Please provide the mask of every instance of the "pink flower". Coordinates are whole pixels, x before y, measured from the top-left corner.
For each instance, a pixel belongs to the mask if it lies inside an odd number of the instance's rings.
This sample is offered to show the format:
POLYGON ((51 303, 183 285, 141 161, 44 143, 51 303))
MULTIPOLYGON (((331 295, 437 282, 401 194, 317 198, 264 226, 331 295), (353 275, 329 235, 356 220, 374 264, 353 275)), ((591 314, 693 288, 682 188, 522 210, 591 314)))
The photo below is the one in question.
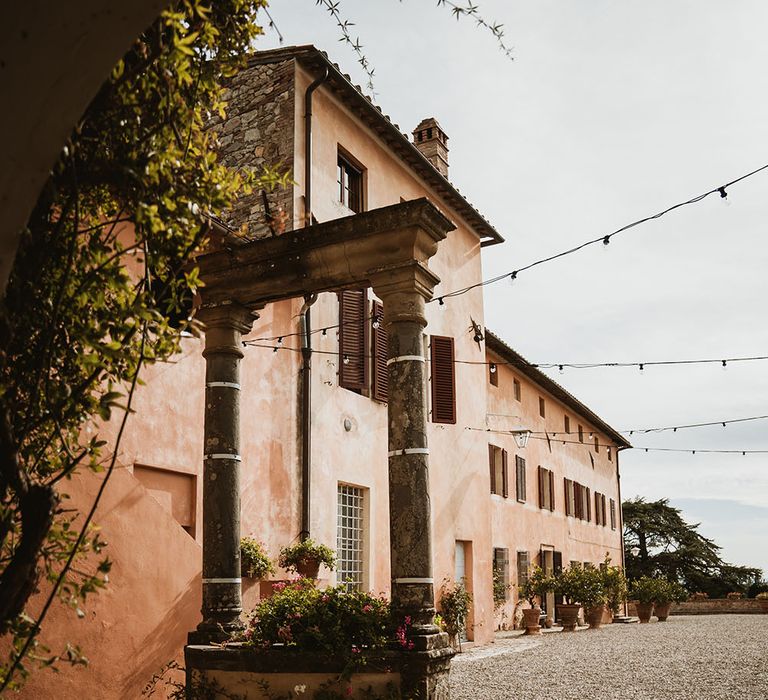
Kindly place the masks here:
POLYGON ((406 626, 411 624, 412 619, 410 616, 406 616, 404 620, 406 626))
POLYGON ((362 609, 364 613, 369 613, 373 611, 373 607, 369 604, 366 604, 362 609))
POLYGON ((329 601, 329 597, 327 594, 323 594, 321 599, 323 603, 327 603, 329 601))
POLYGON ((360 649, 356 646, 353 645, 351 649, 352 653, 354 654, 358 654, 360 653, 360 649))
POLYGON ((278 629, 277 636, 284 642, 289 642, 293 640, 292 633, 290 626, 284 626, 278 629))
POLYGON ((346 694, 348 697, 352 695, 352 690, 351 686, 347 686, 346 690, 346 694))
POLYGON ((272 587, 274 592, 279 592, 283 591, 286 587, 287 584, 284 582, 276 582, 278 583, 273 583, 272 587))

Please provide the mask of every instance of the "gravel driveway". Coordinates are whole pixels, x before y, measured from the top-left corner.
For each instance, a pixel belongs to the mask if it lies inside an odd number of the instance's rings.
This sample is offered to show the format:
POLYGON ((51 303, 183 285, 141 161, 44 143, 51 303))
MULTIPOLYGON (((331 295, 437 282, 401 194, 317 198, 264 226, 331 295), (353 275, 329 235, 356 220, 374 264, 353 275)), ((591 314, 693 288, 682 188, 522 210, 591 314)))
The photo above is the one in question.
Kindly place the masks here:
POLYGON ((768 615, 714 615, 710 616, 672 616, 664 623, 608 625, 599 630, 570 633, 550 633, 536 637, 516 637, 497 640, 496 644, 470 650, 454 658, 451 674, 452 700, 737 700, 768 700, 768 615))

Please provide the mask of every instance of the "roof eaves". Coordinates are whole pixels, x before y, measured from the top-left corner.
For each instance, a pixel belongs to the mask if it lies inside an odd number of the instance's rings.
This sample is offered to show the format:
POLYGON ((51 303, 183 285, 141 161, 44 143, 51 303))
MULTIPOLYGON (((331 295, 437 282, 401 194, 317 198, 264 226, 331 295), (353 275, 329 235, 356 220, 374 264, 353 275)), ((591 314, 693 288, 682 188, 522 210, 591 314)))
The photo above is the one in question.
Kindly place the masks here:
POLYGON ((506 343, 498 336, 486 328, 485 331, 486 347, 513 365, 516 370, 526 376, 594 425, 608 436, 622 449, 631 448, 630 442, 619 432, 612 427, 564 388, 545 374, 506 343))
POLYGON ((353 84, 349 75, 342 73, 338 65, 330 61, 328 55, 311 45, 302 45, 254 53, 248 59, 248 65, 262 65, 295 58, 307 68, 328 68, 330 81, 336 93, 347 105, 357 109, 359 116, 363 117, 380 137, 397 151, 399 155, 425 179, 469 224, 481 240, 481 247, 501 243, 505 240, 495 229, 455 187, 439 172, 390 118, 362 92, 360 87, 353 84))

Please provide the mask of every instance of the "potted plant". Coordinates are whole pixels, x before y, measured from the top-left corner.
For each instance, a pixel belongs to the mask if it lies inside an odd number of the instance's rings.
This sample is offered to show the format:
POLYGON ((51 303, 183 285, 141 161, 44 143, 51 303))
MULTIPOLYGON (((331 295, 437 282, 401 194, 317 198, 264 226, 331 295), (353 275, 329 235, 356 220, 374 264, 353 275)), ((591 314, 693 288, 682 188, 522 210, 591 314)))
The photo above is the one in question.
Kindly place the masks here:
POLYGON ((265 550, 265 546, 260 542, 250 537, 243 537, 240 542, 241 564, 241 571, 243 576, 257 579, 261 579, 275 572, 274 567, 270 559, 265 550))
POLYGON ((441 587, 440 600, 440 614, 444 627, 450 638, 452 645, 460 651, 461 647, 461 633, 465 630, 472 598, 462 582, 455 583, 446 579, 441 587))
POLYGON ((607 556, 602 569, 603 585, 606 592, 607 604, 611 612, 614 617, 620 613, 622 605, 626 599, 628 590, 628 586, 626 578, 623 571, 620 567, 610 565, 610 558, 607 556))
POLYGON ((654 603, 656 599, 658 591, 658 580, 645 576, 633 581, 631 585, 631 594, 633 598, 637 600, 637 614, 641 623, 648 623, 653 613, 654 603))
POLYGON ((554 590, 557 595, 565 598, 565 603, 558 604, 557 608, 563 627, 563 632, 570 632, 576 630, 578 622, 578 615, 581 605, 578 601, 580 587, 581 567, 572 567, 564 569, 554 576, 554 590))
POLYGON ((672 602, 681 602, 687 599, 687 592, 679 583, 660 578, 657 582, 657 591, 654 603, 655 613, 659 622, 663 622, 667 620, 672 602))
POLYGON ((586 618, 590 629, 599 629, 602 624, 603 615, 608 598, 604 582, 603 572, 598 568, 591 566, 586 566, 580 570, 579 584, 577 598, 584 608, 586 618))
POLYGON ((540 634, 540 627, 539 622, 541 611, 536 598, 543 600, 547 592, 552 590, 554 586, 553 578, 547 575, 541 568, 537 566, 533 570, 522 585, 519 588, 521 596, 528 600, 530 607, 522 609, 527 635, 540 634))
POLYGON ((335 552, 325 545, 316 543, 311 537, 289 546, 281 549, 278 561, 279 566, 290 571, 295 571, 301 576, 312 579, 317 579, 320 565, 325 565, 330 571, 335 568, 336 559, 335 552))

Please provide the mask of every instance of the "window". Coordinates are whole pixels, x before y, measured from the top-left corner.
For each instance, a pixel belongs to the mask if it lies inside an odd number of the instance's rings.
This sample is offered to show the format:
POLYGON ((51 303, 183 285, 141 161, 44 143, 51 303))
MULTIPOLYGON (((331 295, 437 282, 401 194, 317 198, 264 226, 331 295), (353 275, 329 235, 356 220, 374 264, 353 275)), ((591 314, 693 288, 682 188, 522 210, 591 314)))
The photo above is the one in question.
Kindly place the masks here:
POLYGON ((518 586, 523 586, 528 579, 529 573, 529 553, 526 551, 517 551, 517 580, 518 586))
POLYGON ((431 372, 432 421, 438 423, 456 424, 456 402, 454 362, 454 341, 453 337, 431 336, 430 350, 431 372))
POLYGON ((583 427, 580 425, 578 425, 578 436, 579 442, 583 443, 584 442, 584 438, 583 427))
POLYGON ((595 436, 594 439, 594 449, 596 453, 599 453, 599 440, 598 436, 595 436))
POLYGON ((506 499, 508 496, 508 464, 507 451, 498 447, 493 445, 489 445, 490 489, 492 494, 502 495, 506 499))
POLYGON ((564 431, 566 434, 570 434, 570 423, 569 416, 565 414, 564 419, 564 431))
POLYGON ((541 397, 539 397, 539 411, 540 417, 544 418, 546 416, 546 412, 545 399, 541 397))
POLYGON ((585 487, 577 482, 565 479, 566 503, 566 514, 584 520, 591 521, 591 508, 590 489, 585 487))
POLYGON ((498 387, 499 383, 499 374, 498 367, 495 363, 491 362, 489 365, 489 381, 492 386, 498 387))
POLYGON ((612 461, 612 451, 610 446, 608 446, 607 448, 606 446, 607 456, 609 461, 612 461))
POLYGON ((539 503, 540 508, 553 511, 555 506, 554 485, 554 475, 552 471, 539 466, 538 471, 539 503))
POLYGON ((344 484, 338 484, 337 500, 337 581, 350 591, 363 589, 364 503, 364 489, 344 484))
POLYGON ((565 511, 566 516, 575 516, 576 512, 575 489, 575 485, 573 481, 566 478, 564 481, 564 489, 565 511))
POLYGON ((368 305, 367 300, 367 289, 345 290, 339 293, 339 385, 356 392, 362 393, 368 390, 368 323, 366 318, 368 305))
POLYGON ((606 511, 606 499, 605 495, 601 494, 601 524, 604 528, 607 524, 606 511))
POLYGON ((355 166, 345 157, 339 154, 338 159, 337 181, 339 202, 351 210, 356 213, 363 211, 363 170, 355 166))
POLYGON ((515 459, 516 473, 516 498, 518 502, 526 502, 526 466, 525 459, 516 455, 515 459))
POLYGON ((610 511, 611 529, 616 531, 617 523, 616 502, 612 499, 610 499, 610 511))
POLYGON ((595 516, 595 524, 599 526, 606 526, 605 501, 605 496, 596 491, 594 494, 595 516))
POLYGON ((513 392, 515 400, 521 401, 521 383, 516 377, 513 381, 513 392))
POLYGON ((492 572, 493 578, 493 594, 494 602, 498 604, 504 603, 508 598, 508 593, 510 585, 509 576, 509 567, 508 550, 504 548, 494 548, 493 553, 493 568, 492 572))
POLYGON ((387 333, 383 324, 383 303, 373 299, 371 318, 371 394, 374 399, 384 402, 388 401, 388 348, 387 333))

